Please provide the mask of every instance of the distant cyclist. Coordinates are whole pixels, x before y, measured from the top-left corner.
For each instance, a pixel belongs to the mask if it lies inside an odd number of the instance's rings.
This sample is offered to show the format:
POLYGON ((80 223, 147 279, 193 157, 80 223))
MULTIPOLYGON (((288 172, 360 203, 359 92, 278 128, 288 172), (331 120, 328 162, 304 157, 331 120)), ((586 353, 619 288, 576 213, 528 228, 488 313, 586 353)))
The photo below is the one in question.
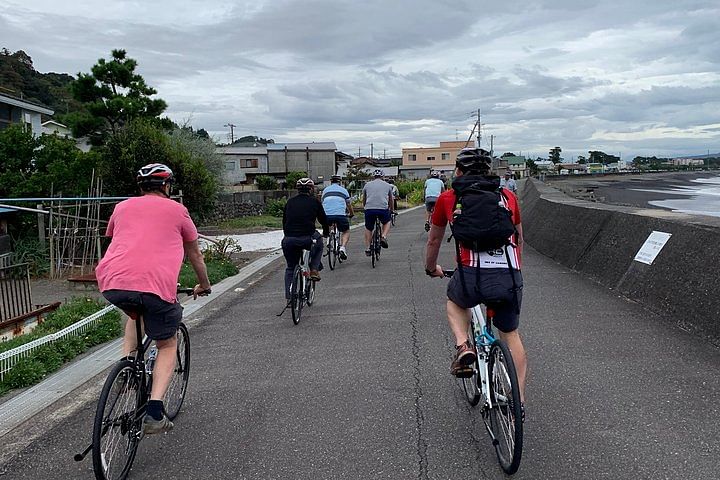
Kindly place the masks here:
POLYGON ((424 200, 426 208, 426 215, 425 230, 430 231, 430 219, 437 200, 441 193, 445 191, 445 183, 440 179, 440 175, 438 171, 434 170, 430 174, 430 178, 427 179, 424 186, 424 200))
POLYGON ((397 214, 398 208, 399 190, 393 179, 388 179, 387 181, 392 187, 392 192, 394 201, 393 204, 393 212, 397 214))
POLYGON ((392 186, 382 179, 383 173, 381 169, 376 169, 373 174, 374 178, 372 181, 366 183, 362 191, 365 221, 365 255, 371 256, 370 243, 376 219, 379 219, 382 224, 382 230, 380 242, 383 248, 388 248, 388 243, 387 239, 391 225, 390 225, 393 202, 392 186))
POLYGON ((310 280, 320 281, 321 258, 323 251, 323 236, 328 236, 329 230, 326 214, 321 203, 314 195, 314 182, 309 178, 300 178, 295 185, 299 193, 287 201, 283 214, 283 227, 284 237, 281 244, 286 263, 285 278, 285 299, 290 300, 290 286, 295 268, 299 263, 304 249, 310 250, 309 269, 310 280), (316 230, 316 220, 321 224, 323 232, 322 237, 316 230))
POLYGON ((500 186, 517 194, 517 187, 516 182, 512 173, 509 171, 505 173, 504 178, 502 178, 500 182, 500 186))
MULTIPOLYGON (((448 322, 455 339, 456 350, 450 371, 457 376, 476 360, 476 355, 468 339, 470 308, 479 303, 484 303, 495 311, 495 316, 493 320, 501 339, 505 341, 511 351, 517 369, 521 398, 524 399, 524 394, 527 360, 523 344, 518 331, 523 282, 520 268, 523 239, 519 207, 516 196, 512 193, 502 188, 499 206, 509 211, 516 231, 508 240, 509 244, 499 251, 474 251, 460 246, 461 265, 455 272, 447 288, 447 310, 448 322)), ((447 224, 452 223, 458 214, 462 214, 458 204, 455 189, 478 185, 489 191, 497 191, 500 179, 490 175, 491 158, 488 152, 475 148, 462 150, 457 158, 453 188, 439 196, 432 218, 432 226, 428 238, 425 263, 426 273, 434 277, 444 277, 442 267, 437 264, 438 255, 447 224)), ((476 215, 481 216, 483 212, 478 211, 476 215)))
MULTIPOLYGON (((182 315, 182 308, 177 301, 177 282, 184 254, 188 258, 200 283, 194 287, 194 295, 210 294, 210 283, 203 257, 199 247, 197 230, 184 205, 169 199, 174 173, 166 165, 154 163, 145 166, 138 171, 136 179, 142 195, 118 203, 111 216, 106 233, 112 239, 107 251, 95 270, 99 288, 107 300, 135 318, 142 312, 145 334, 156 342, 158 352, 153 371, 152 389, 143 424, 144 433, 151 434, 168 431, 174 426, 164 413, 163 399, 174 371, 177 346, 176 334, 182 315)), ((122 354, 128 356, 137 349, 134 319, 126 321, 122 354)))
POLYGON ((338 229, 341 233, 339 257, 343 260, 347 260, 347 254, 346 250, 350 237, 350 225, 349 218, 353 218, 354 214, 349 192, 341 184, 341 177, 334 174, 331 178, 331 185, 325 188, 322 193, 322 203, 327 219, 328 225, 336 224, 338 229))

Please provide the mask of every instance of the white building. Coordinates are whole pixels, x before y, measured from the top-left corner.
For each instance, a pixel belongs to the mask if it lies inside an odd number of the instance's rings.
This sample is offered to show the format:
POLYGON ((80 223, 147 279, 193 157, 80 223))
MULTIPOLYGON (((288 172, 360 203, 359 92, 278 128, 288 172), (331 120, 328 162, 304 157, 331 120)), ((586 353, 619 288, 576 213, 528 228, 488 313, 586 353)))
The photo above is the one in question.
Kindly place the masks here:
POLYGON ((54 112, 48 108, 17 98, 4 94, 0 94, 0 129, 3 129, 14 123, 18 123, 30 128, 34 136, 38 137, 43 133, 43 129, 41 119, 41 115, 51 116, 54 112))

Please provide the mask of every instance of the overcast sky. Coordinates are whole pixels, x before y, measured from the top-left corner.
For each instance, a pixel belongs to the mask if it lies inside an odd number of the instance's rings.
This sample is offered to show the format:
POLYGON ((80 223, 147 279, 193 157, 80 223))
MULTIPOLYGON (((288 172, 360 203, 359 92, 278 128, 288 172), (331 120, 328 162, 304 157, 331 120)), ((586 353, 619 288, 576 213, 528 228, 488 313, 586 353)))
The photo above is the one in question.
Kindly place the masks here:
POLYGON ((546 157, 550 147, 560 146, 566 159, 597 149, 631 159, 636 155, 672 156, 720 151, 720 2, 716 0, 634 0, 630 1, 544 0, 467 1, 463 0, 259 0, 255 1, 181 0, 73 0, 4 0, 0 16, 0 47, 28 52, 39 72, 87 72, 100 57, 109 58, 112 49, 123 48, 139 63, 138 71, 169 105, 167 113, 173 120, 206 129, 220 141, 228 141, 227 123, 237 124, 236 137, 248 134, 285 141, 334 141, 343 152, 368 155, 373 142, 376 155, 400 156, 401 147, 435 145, 441 140, 467 139, 473 124, 472 112, 481 109, 484 148, 495 135, 495 152, 509 151, 546 157))

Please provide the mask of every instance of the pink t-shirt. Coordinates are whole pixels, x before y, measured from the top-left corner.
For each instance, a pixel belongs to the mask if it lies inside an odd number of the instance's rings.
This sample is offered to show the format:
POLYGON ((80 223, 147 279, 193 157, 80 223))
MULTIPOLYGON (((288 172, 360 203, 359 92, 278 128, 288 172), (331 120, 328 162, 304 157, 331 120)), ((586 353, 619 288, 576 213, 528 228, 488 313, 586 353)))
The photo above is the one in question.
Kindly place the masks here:
POLYGON ((95 270, 100 291, 118 289, 153 293, 169 303, 176 303, 177 282, 184 254, 183 242, 192 242, 198 238, 197 230, 186 208, 182 205, 172 200, 154 195, 146 195, 128 199, 117 204, 108 224, 106 235, 112 238, 109 248, 95 270))

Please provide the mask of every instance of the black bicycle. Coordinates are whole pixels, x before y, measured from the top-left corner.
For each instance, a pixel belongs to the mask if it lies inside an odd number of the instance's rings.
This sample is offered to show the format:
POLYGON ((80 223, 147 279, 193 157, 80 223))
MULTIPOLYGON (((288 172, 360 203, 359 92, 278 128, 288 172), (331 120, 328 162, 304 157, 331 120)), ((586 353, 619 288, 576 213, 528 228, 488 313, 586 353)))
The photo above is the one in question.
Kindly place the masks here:
POLYGON ((315 293, 316 281, 309 278, 309 260, 310 250, 304 249, 299 262, 294 271, 292 282, 290 288, 290 303, 293 322, 296 326, 299 323, 304 305, 312 306, 315 298, 315 293))
MULTIPOLYGON (((152 388, 154 362, 157 354, 157 348, 149 338, 143 339, 142 314, 136 319, 137 351, 135 357, 127 357, 117 362, 112 368, 102 388, 94 419, 92 442, 82 453, 75 455, 75 461, 82 461, 91 450, 95 477, 99 480, 123 480, 129 475, 140 441, 144 438, 143 421, 152 388)), ((165 413, 170 420, 174 419, 178 414, 185 398, 189 376, 190 356, 190 347, 189 334, 185 324, 181 321, 177 333, 176 367, 164 398, 165 413)), ((177 289, 178 294, 193 295, 193 288, 177 289)))
POLYGON ((376 217, 375 222, 374 228, 372 234, 370 246, 371 258, 372 267, 375 268, 375 266, 380 257, 381 245, 381 239, 382 225, 380 219, 376 217))

